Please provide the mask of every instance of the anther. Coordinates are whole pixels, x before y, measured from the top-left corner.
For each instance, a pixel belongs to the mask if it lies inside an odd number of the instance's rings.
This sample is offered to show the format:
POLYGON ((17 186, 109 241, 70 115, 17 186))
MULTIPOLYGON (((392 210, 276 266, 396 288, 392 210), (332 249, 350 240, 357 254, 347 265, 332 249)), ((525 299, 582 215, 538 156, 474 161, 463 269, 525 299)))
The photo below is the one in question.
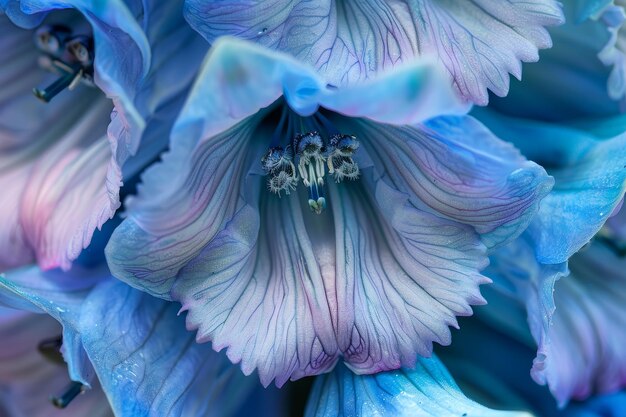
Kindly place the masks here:
POLYGON ((268 182, 268 187, 270 191, 279 195, 283 191, 288 195, 294 190, 297 184, 297 177, 295 167, 288 152, 281 147, 275 147, 268 150, 261 160, 262 167, 269 177, 268 182))
POLYGON ((358 166, 352 157, 359 147, 359 143, 354 135, 333 135, 329 141, 329 145, 327 161, 329 173, 334 175, 336 182, 340 182, 345 179, 353 180, 357 179, 360 173, 358 166))
POLYGON ((73 37, 67 41, 66 49, 73 60, 84 68, 90 67, 93 63, 93 40, 89 37, 82 35, 73 37))
POLYGON ((316 131, 298 135, 294 140, 295 143, 296 153, 300 158, 301 163, 308 164, 313 159, 322 158, 323 141, 320 135, 316 131))
POLYGON ((80 394, 84 391, 84 387, 81 383, 72 381, 65 389, 61 395, 57 396, 51 396, 50 400, 55 407, 62 409, 66 407, 80 394))
POLYGON ((57 58, 61 57, 61 56, 64 51, 66 40, 70 37, 71 33, 70 29, 64 26, 58 25, 46 25, 46 26, 39 27, 35 33, 35 43, 38 49, 43 52, 57 58))

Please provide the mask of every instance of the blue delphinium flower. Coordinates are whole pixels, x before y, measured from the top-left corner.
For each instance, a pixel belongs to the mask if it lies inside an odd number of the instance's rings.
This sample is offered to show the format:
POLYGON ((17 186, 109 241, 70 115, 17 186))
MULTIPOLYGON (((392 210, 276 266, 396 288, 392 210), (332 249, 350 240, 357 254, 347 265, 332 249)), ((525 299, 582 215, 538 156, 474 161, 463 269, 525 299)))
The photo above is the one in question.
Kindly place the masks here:
POLYGON ((171 135, 170 152, 145 174, 138 196, 128 201, 128 217, 115 231, 106 250, 113 275, 158 297, 183 303, 189 329, 197 329, 198 342, 212 341, 217 351, 226 347, 230 360, 241 363, 245 375, 257 370, 264 385, 328 371, 341 359, 356 373, 372 373, 415 364, 417 355, 430 355, 432 342, 449 343, 449 325, 456 325, 455 315, 471 315, 471 304, 483 303, 477 285, 486 281, 479 271, 486 265, 486 248, 504 244, 523 230, 553 183, 542 168, 523 159, 515 149, 500 141, 471 117, 457 116, 419 123, 437 114, 465 110, 455 97, 447 78, 433 64, 418 62, 365 84, 342 88, 328 87, 311 68, 285 55, 240 40, 224 39, 214 45, 171 135))
POLYGON ((180 10, 182 3, 175 1, 121 1, 99 2, 69 1, 2 0, 0 6, 0 42, 1 54, 0 77, 0 184, 6 195, 1 205, 3 221, 0 227, 0 271, 36 262, 43 268, 69 268, 72 262, 89 243, 95 230, 112 217, 120 205, 119 192, 122 181, 131 177, 167 145, 150 132, 150 124, 160 124, 151 129, 168 129, 167 120, 172 118, 206 48, 202 39, 184 23, 180 10))
MULTIPOLYGON (((15 270, 0 279, 0 300, 2 304, 38 313, 47 313, 62 324, 63 357, 67 362, 73 383, 66 392, 54 385, 56 380, 41 381, 39 388, 45 392, 58 389, 67 402, 72 401, 75 388, 84 391, 83 397, 97 397, 98 393, 88 389, 101 385, 116 416, 150 417, 171 416, 216 416, 249 415, 249 397, 262 387, 255 388, 256 380, 246 377, 222 355, 215 352, 207 345, 196 344, 192 333, 185 331, 183 318, 178 315, 178 307, 172 303, 152 297, 114 279, 105 267, 101 265, 93 268, 74 267, 68 272, 57 270, 44 272, 34 267, 15 270)), ((255 395, 255 407, 264 408, 258 415, 280 416, 283 412, 278 390, 263 390, 262 395, 255 395)))
POLYGON ((366 0, 353 2, 297 0, 276 0, 261 2, 210 0, 185 0, 185 15, 190 24, 211 43, 223 35, 237 36, 288 53, 316 68, 326 82, 336 86, 351 84, 375 77, 379 73, 428 54, 434 56, 448 72, 456 89, 464 99, 480 104, 487 104, 489 90, 500 96, 506 95, 509 87, 509 73, 521 79, 521 62, 538 61, 538 49, 551 47, 550 37, 544 27, 562 23, 563 18, 559 3, 552 0, 506 1, 495 0, 439 1, 428 0, 399 2, 384 0, 366 0))
MULTIPOLYGON (((67 410, 59 409, 65 407, 69 397, 61 395, 53 397, 56 410, 49 401, 49 394, 64 394, 63 388, 71 384, 60 351, 60 325, 50 317, 23 311, 0 307, 0 338, 2 345, 0 352, 0 415, 14 417, 59 417, 69 415, 80 417, 107 417, 113 415, 106 398, 96 381, 90 395, 78 396, 67 410), (54 388, 61 391, 53 393, 54 388)), ((76 395, 80 395, 81 387, 77 386, 76 395)))

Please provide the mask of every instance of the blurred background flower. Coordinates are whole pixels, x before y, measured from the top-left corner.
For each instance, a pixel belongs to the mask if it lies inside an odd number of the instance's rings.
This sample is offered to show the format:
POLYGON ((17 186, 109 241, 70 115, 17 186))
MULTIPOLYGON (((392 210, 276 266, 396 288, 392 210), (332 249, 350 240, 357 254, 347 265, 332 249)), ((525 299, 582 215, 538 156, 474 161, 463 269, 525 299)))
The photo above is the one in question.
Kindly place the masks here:
POLYGON ((5 0, 0 5, 6 14, 0 14, 2 65, 0 69, 0 183, 10 198, 3 199, 0 205, 4 220, 0 226, 0 267, 2 271, 36 262, 44 269, 60 267, 67 269, 89 243, 95 230, 111 218, 120 206, 120 188, 165 149, 167 141, 151 132, 168 130, 207 46, 185 24, 178 11, 183 4, 175 1, 161 2, 122 1, 96 2, 5 0), (184 60, 187 64, 180 67, 178 60, 184 60))
POLYGON ((23 311, 0 307, 0 335, 2 342, 2 348, 0 352, 0 415, 4 417, 54 417, 67 416, 67 411, 62 409, 72 401, 71 413, 76 416, 108 417, 113 415, 106 398, 96 380, 90 395, 80 395, 82 387, 73 384, 68 377, 65 364, 59 350, 61 346, 60 339, 61 327, 53 318, 23 311), (55 410, 50 401, 50 395, 57 406, 55 410), (76 394, 78 398, 70 398, 71 394, 76 394), (69 387, 69 395, 64 395, 69 387))

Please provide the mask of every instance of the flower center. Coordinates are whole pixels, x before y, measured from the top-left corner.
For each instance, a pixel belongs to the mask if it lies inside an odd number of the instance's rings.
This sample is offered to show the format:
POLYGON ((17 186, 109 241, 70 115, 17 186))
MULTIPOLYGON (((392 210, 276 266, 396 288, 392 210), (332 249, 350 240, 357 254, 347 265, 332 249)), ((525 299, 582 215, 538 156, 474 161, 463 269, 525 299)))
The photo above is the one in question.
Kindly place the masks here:
POLYGON ((46 25, 38 28, 35 34, 34 42, 41 53, 39 64, 46 70, 59 75, 58 79, 44 89, 34 88, 33 92, 37 98, 47 103, 66 88, 72 91, 80 82, 93 87, 93 76, 94 46, 92 36, 74 33, 68 27, 61 25, 46 25))
POLYGON ((270 147, 261 160, 261 165, 268 178, 268 187, 271 192, 279 195, 283 192, 288 195, 295 190, 299 181, 308 189, 308 204, 311 210, 317 214, 321 214, 326 207, 326 199, 324 191, 324 181, 327 165, 329 174, 333 175, 336 182, 339 183, 344 180, 356 180, 359 176, 359 168, 353 157, 359 146, 356 136, 339 133, 321 113, 305 119, 296 116, 300 121, 298 128, 300 132, 306 131, 306 125, 318 129, 294 134, 296 129, 292 120, 295 116, 285 116, 285 110, 273 139, 288 137, 288 143, 270 147), (327 131, 327 135, 319 134, 321 130, 327 131))

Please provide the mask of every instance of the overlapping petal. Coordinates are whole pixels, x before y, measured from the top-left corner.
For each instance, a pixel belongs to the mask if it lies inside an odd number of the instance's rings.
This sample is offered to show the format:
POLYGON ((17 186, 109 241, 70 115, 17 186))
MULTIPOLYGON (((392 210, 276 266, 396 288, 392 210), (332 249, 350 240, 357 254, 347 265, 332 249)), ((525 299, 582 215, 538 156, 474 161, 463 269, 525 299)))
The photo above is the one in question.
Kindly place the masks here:
POLYGON ((520 234, 527 226, 538 209, 539 202, 551 189, 553 181, 540 166, 526 160, 513 146, 498 139, 480 123, 469 117, 439 117, 428 122, 421 128, 397 128, 367 124, 360 126, 356 131, 367 139, 365 145, 372 148, 370 154, 373 159, 381 158, 376 166, 386 168, 377 175, 389 175, 389 179, 403 192, 407 193, 414 204, 419 204, 418 199, 432 209, 459 222, 473 226, 488 247, 492 248, 503 244, 520 234))
POLYGON ((83 300, 95 285, 108 277, 106 268, 73 268, 70 272, 64 273, 58 270, 43 272, 34 266, 11 271, 7 276, 0 277, 0 300, 3 304, 20 309, 40 313, 44 311, 63 325, 63 353, 68 366, 68 372, 72 380, 80 382, 89 387, 94 379, 93 369, 82 346, 79 324, 80 312, 83 300))
POLYGON ((137 291, 122 283, 111 280, 97 287, 87 298, 81 312, 80 325, 81 339, 116 414, 126 416, 229 416, 245 403, 245 399, 253 387, 255 381, 246 379, 225 358, 211 351, 210 346, 195 344, 193 334, 184 331, 181 317, 177 317, 177 307, 172 303, 167 303, 137 291))
POLYGON ((497 314, 502 310, 492 308, 491 303, 492 298, 488 297, 490 304, 478 308, 477 315, 462 322, 461 331, 454 334, 454 342, 451 346, 439 349, 438 356, 449 370, 465 394, 473 400, 491 408, 511 410, 524 410, 543 417, 617 417, 622 416, 626 401, 623 390, 594 396, 584 401, 572 401, 565 407, 559 407, 547 388, 533 383, 528 372, 528 367, 532 360, 534 353, 533 346, 525 343, 501 328, 493 327, 480 318, 497 314))
POLYGON ((403 368, 399 370, 363 376, 354 374, 344 367, 338 367, 330 374, 318 377, 308 402, 305 416, 310 417, 351 416, 357 417, 368 416, 411 416, 419 417, 453 415, 460 415, 470 417, 511 416, 531 416, 524 412, 511 412, 491 410, 465 397, 441 362, 434 357, 429 359, 420 358, 413 369, 403 368))
MULTIPOLYGON (((554 189, 542 202, 538 214, 529 227, 528 232, 532 239, 538 259, 541 263, 554 264, 564 262, 590 240, 599 230, 620 203, 626 191, 626 135, 622 134, 605 140, 594 131, 527 120, 486 113, 481 113, 481 119, 499 135, 519 146, 528 157, 546 165, 550 174, 556 179, 554 189)), ((612 123, 610 119, 600 123, 596 130, 612 123)))
POLYGON ((146 124, 154 122, 169 128, 206 46, 195 32, 182 24, 182 16, 173 12, 183 6, 176 2, 111 2, 104 4, 80 1, 26 1, 5 1, 0 4, 8 16, 1 16, 3 65, 0 77, 2 87, 0 136, 5 144, 0 153, 0 181, 14 198, 4 200, 1 209, 7 220, 0 231, 0 269, 5 270, 35 261, 44 269, 59 267, 67 269, 90 242, 94 232, 110 219, 120 205, 119 192, 123 179, 134 175, 165 148, 167 142, 160 136, 148 135, 140 142, 146 124), (38 102, 31 94, 32 87, 54 80, 38 66, 38 53, 33 42, 33 32, 15 26, 13 22, 29 29, 41 23, 76 23, 82 19, 88 20, 92 28, 95 45, 95 82, 98 88, 79 87, 70 93, 61 93, 48 106, 38 102), (185 59, 190 65, 178 70, 174 56, 185 59), (80 14, 64 9, 77 9, 80 14), (159 49, 153 56, 151 48, 159 49), (129 158, 138 153, 129 163, 129 158))
POLYGON ((418 56, 433 55, 444 65, 462 97, 480 104, 486 104, 488 100, 487 89, 504 96, 508 90, 509 73, 521 78, 521 62, 537 61, 539 49, 551 46, 550 38, 544 26, 562 23, 563 17, 558 3, 548 0, 500 2, 486 0, 461 2, 409 1, 404 2, 368 0, 360 2, 293 0, 277 0, 270 2, 238 1, 234 2, 186 0, 185 5, 186 20, 211 43, 222 35, 234 35, 286 52, 315 67, 329 84, 344 85, 371 78, 380 72, 413 60, 418 56))
POLYGON ((621 311, 625 296, 624 287, 626 261, 618 256, 609 248, 601 244, 592 244, 589 248, 576 255, 570 262, 571 275, 555 283, 554 300, 556 308, 547 336, 549 340, 545 363, 545 370, 538 369, 549 385, 556 398, 562 403, 571 398, 584 399, 594 393, 603 393, 612 392, 626 385, 626 358, 624 353, 621 331, 625 324, 621 311))
MULTIPOLYGON (((176 306, 135 290, 109 276, 94 278, 94 271, 75 271, 74 274, 45 272, 36 277, 11 277, 2 281, 0 291, 2 303, 22 308, 28 308, 49 314, 63 324, 63 352, 70 369, 94 369, 116 415, 149 416, 181 416, 185 415, 216 416, 231 415, 246 404, 245 399, 254 388, 254 380, 246 380, 226 358, 212 351, 209 345, 197 345, 193 334, 185 331, 183 318, 178 316, 176 306), (228 393, 231 401, 224 401, 224 393, 228 393), (220 407, 213 406, 219 400, 220 407)), ((94 380, 91 375, 71 373, 71 378, 85 383, 94 380)))
POLYGON ((188 312, 187 326, 198 331, 198 341, 212 340, 217 349, 225 348, 232 361, 241 363, 245 374, 257 369, 264 385, 328 371, 340 357, 357 373, 370 373, 414 364, 416 353, 428 355, 434 342, 449 343, 448 325, 456 325, 455 316, 471 314, 470 304, 482 303, 477 285, 486 281, 478 272, 485 264, 485 247, 476 231, 493 247, 518 235, 552 184, 545 172, 469 118, 449 119, 417 127, 384 125, 376 122, 417 123, 433 114, 427 106, 431 99, 438 109, 460 112, 465 105, 433 94, 436 85, 444 89, 448 82, 419 65, 367 85, 335 90, 325 87, 314 72, 291 58, 231 38, 215 45, 174 129, 170 153, 146 173, 138 196, 129 201, 129 217, 116 229, 107 248, 107 258, 115 276, 160 298, 179 301, 188 312), (284 102, 279 98, 284 90, 285 101, 301 115, 310 115, 320 106, 335 110, 328 120, 340 130, 358 135, 365 151, 358 161, 364 174, 357 184, 328 184, 330 208, 320 217, 303 208, 296 195, 279 199, 263 189, 258 162, 273 134, 262 120, 284 102), (367 97, 367 89, 382 91, 390 87, 375 106, 349 97, 367 97), (392 92, 412 88, 394 103, 392 92), (418 105, 413 111, 403 110, 412 104, 418 105))
POLYGON ((492 257, 493 262, 486 274, 494 279, 498 287, 513 287, 513 298, 524 304, 528 315, 529 326, 538 347, 532 370, 532 376, 539 383, 548 385, 561 406, 571 399, 585 399, 595 393, 608 393, 625 386, 626 360, 621 349, 622 341, 619 330, 624 324, 621 320, 620 307, 623 302, 624 260, 612 249, 601 241, 595 242, 571 258, 569 276, 565 264, 549 265, 537 263, 529 240, 519 239, 516 243, 500 250, 492 257))

